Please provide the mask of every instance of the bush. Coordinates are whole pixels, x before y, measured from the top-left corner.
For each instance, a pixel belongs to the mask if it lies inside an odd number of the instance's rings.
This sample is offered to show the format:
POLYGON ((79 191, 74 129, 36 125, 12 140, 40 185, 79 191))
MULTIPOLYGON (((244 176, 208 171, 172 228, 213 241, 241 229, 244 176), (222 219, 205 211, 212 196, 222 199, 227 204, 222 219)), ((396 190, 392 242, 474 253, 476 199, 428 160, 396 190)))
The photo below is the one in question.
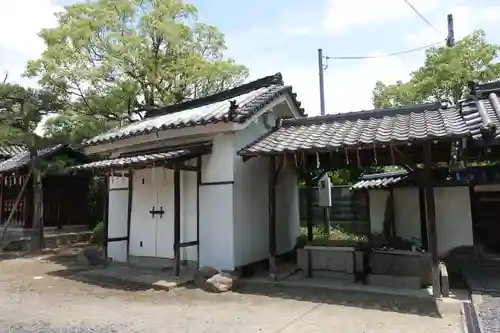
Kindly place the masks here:
MULTIPOLYGON (((358 242, 367 242, 367 236, 353 233, 343 230, 340 226, 331 227, 327 235, 324 231, 324 228, 321 226, 313 226, 313 239, 314 244, 331 243, 331 244, 336 243, 342 244, 346 246, 352 246, 352 244, 356 244, 358 242)), ((307 227, 301 227, 301 234, 299 237, 297 247, 303 247, 307 242, 307 227)))
POLYGON ((101 221, 97 223, 97 225, 93 228, 92 233, 90 239, 90 243, 97 246, 104 246, 105 240, 105 229, 104 222, 101 221))

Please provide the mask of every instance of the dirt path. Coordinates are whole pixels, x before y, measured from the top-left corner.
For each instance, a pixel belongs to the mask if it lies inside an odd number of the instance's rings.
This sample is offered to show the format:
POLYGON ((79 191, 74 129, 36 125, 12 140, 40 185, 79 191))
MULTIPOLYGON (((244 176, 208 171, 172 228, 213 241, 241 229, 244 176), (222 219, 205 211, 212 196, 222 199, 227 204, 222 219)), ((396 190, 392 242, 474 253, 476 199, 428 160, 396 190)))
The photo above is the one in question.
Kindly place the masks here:
POLYGON ((386 332, 428 333, 433 332, 451 333, 460 332, 460 314, 456 311, 448 311, 443 318, 438 318, 432 305, 416 303, 410 300, 397 299, 337 292, 324 292, 316 290, 294 290, 269 286, 265 287, 247 287, 238 292, 215 295, 188 288, 180 288, 169 292, 142 290, 136 287, 75 280, 77 266, 67 269, 72 262, 70 252, 54 257, 36 258, 22 258, 0 261, 0 332, 202 332, 303 332, 307 330, 314 332, 373 333, 386 332))

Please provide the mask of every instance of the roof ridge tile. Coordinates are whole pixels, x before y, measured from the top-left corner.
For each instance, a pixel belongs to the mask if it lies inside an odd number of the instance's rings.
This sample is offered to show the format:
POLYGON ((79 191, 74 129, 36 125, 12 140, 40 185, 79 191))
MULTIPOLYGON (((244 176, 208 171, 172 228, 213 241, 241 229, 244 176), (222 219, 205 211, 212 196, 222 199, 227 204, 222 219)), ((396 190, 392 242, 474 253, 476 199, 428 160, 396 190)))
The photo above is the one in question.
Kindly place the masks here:
POLYGON ((179 103, 150 110, 147 111, 146 118, 183 111, 227 100, 256 90, 274 85, 283 85, 282 73, 278 73, 260 78, 233 88, 213 94, 179 103))
POLYGON ((330 114, 312 117, 304 117, 284 120, 283 125, 302 125, 328 123, 340 121, 351 121, 366 120, 370 118, 380 118, 389 116, 406 115, 413 113, 420 113, 428 111, 436 111, 440 109, 445 108, 441 102, 435 102, 431 103, 425 103, 414 105, 408 105, 390 108, 381 108, 368 110, 354 111, 344 113, 330 114))

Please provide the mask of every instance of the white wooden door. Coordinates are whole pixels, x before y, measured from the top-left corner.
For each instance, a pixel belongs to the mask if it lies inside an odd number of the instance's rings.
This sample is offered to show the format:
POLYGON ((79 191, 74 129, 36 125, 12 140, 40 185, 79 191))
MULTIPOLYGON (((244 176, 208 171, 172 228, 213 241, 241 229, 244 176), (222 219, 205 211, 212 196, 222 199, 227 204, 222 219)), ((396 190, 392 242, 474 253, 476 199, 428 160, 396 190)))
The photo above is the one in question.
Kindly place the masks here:
POLYGON ((153 178, 153 174, 151 169, 135 170, 133 180, 133 191, 131 216, 130 237, 130 254, 136 256, 143 256, 152 257, 156 256, 156 240, 157 226, 156 217, 153 217, 149 212, 152 208, 157 206, 157 188, 153 178))
POLYGON ((171 170, 161 168, 156 176, 157 192, 157 209, 161 209, 165 212, 162 216, 156 215, 157 230, 156 237, 156 256, 163 258, 174 259, 174 253, 173 247, 174 237, 174 172, 171 170))

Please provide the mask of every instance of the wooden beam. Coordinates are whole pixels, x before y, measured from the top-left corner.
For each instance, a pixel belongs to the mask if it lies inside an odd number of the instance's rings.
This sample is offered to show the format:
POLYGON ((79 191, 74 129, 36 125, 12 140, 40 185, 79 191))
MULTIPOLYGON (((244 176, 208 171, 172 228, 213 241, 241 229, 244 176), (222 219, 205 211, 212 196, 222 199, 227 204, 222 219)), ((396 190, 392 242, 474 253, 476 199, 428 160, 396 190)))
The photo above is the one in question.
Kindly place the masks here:
POLYGON ((276 165, 275 156, 270 156, 269 169, 269 180, 268 184, 269 188, 269 221, 268 225, 269 231, 269 264, 270 276, 272 280, 276 280, 276 214, 276 188, 275 190, 277 176, 276 171, 276 165))
POLYGON ((174 257, 175 259, 174 274, 177 278, 180 274, 180 264, 181 260, 180 255, 181 255, 180 250, 181 241, 180 243, 181 233, 181 179, 180 175, 181 169, 176 167, 174 170, 174 257))
POLYGON ((423 184, 425 194, 426 210, 428 241, 429 250, 432 256, 432 277, 433 295, 436 299, 441 297, 440 275, 437 243, 437 230, 436 226, 435 203, 434 193, 432 183, 432 169, 431 142, 427 141, 423 146, 423 159, 424 163, 423 184))

